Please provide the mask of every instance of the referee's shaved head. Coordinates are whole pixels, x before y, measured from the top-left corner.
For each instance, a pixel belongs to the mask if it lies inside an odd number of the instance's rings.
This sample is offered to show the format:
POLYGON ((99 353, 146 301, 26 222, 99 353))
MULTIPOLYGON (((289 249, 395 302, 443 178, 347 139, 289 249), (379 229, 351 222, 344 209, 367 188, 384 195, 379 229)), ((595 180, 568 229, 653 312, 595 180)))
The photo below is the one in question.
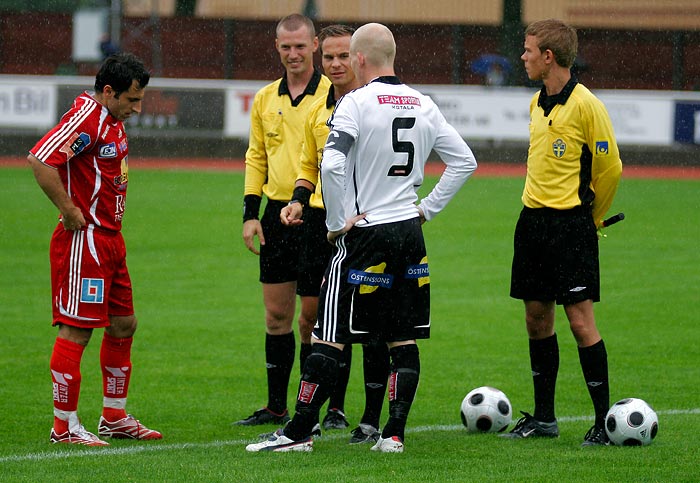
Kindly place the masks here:
POLYGON ((393 66, 396 52, 396 46, 393 35, 387 27, 378 23, 368 23, 358 28, 355 32, 352 37, 350 48, 350 52, 360 53, 365 57, 366 62, 376 67, 384 67, 393 66))

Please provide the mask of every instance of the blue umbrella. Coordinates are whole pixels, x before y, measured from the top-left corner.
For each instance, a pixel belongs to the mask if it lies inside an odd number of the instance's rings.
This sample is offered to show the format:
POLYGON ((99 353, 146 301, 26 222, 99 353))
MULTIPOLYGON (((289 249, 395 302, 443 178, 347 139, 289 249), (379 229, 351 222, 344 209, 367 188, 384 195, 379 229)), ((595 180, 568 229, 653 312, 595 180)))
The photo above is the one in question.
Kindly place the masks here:
POLYGON ((507 58, 496 54, 484 54, 477 58, 471 62, 471 69, 473 73, 480 75, 486 75, 491 69, 493 65, 499 65, 504 72, 509 72, 511 68, 511 63, 507 58))

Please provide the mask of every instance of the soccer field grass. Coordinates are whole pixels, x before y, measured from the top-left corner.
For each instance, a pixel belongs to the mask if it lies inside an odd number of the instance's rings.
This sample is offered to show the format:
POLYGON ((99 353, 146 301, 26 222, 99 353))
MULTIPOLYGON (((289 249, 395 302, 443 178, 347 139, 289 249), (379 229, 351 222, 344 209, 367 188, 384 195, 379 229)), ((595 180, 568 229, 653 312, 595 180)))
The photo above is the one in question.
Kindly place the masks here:
MULTIPOLYGON (((49 358, 56 331, 50 327, 49 240, 57 213, 36 184, 29 169, 0 168, 0 320, 6 335, 0 339, 0 364, 4 376, 0 386, 0 481, 131 482, 364 482, 575 481, 596 482, 697 481, 700 422, 700 326, 697 314, 700 297, 700 181, 624 179, 610 214, 624 210, 627 220, 609 228, 601 244, 602 302, 596 305, 597 322, 608 347, 612 402, 625 397, 645 398, 659 413, 660 429, 654 444, 640 448, 579 448, 584 434, 592 423, 592 408, 580 370, 576 348, 560 308, 557 313, 561 360, 557 391, 560 439, 510 441, 491 435, 468 435, 461 427, 458 406, 471 388, 488 384, 506 391, 515 410, 532 411, 532 388, 521 302, 508 298, 513 229, 520 207, 521 178, 473 177, 443 213, 424 227, 431 269, 433 337, 420 344, 422 359, 421 383, 408 423, 405 453, 398 455, 370 453, 369 446, 348 446, 346 432, 326 432, 310 454, 247 454, 244 445, 274 427, 248 428, 230 425, 266 402, 262 297, 257 277, 257 258, 246 250, 241 239, 242 173, 144 170, 132 162, 124 229, 139 326, 133 349, 134 369, 127 408, 147 425, 164 433, 162 442, 115 441, 108 449, 49 445, 52 410, 49 358)), ((102 399, 98 356, 101 331, 97 331, 82 360, 83 380, 79 412, 87 429, 95 432, 102 399)), ((352 426, 362 412, 361 350, 357 349, 345 407, 352 426)), ((298 383, 296 366, 290 386, 290 406, 298 383)))

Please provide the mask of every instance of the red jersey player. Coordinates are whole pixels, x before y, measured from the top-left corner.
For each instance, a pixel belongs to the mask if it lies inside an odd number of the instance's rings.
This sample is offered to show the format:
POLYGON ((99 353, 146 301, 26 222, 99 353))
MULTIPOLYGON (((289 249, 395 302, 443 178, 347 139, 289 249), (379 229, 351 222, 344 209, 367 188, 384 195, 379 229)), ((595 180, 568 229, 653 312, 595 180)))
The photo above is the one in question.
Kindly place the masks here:
POLYGON ((132 113, 139 113, 150 75, 141 61, 131 54, 121 53, 107 58, 95 78, 95 93, 86 92, 78 96, 59 122, 30 151, 28 158, 38 184, 60 212, 60 221, 51 238, 50 255, 54 325, 59 327, 50 362, 53 386, 54 422, 50 437, 50 442, 102 446, 109 444, 84 428, 77 415, 81 379, 80 364, 83 352, 95 328, 105 327, 100 353, 103 382, 103 409, 98 425, 98 436, 146 440, 163 438, 160 433, 149 429, 124 411, 131 372, 131 343, 137 324, 133 308, 131 283, 125 259, 126 251, 121 231, 128 181, 128 143, 123 123, 132 113))

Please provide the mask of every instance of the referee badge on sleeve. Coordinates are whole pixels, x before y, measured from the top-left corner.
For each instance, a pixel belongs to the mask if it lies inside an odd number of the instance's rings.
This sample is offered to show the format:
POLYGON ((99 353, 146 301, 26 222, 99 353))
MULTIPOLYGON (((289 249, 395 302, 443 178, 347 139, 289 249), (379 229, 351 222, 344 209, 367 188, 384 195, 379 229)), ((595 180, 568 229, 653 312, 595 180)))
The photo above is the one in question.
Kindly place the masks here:
POLYGON ((604 156, 608 154, 609 152, 609 145, 607 140, 603 141, 596 141, 595 146, 595 154, 598 156, 604 156))

